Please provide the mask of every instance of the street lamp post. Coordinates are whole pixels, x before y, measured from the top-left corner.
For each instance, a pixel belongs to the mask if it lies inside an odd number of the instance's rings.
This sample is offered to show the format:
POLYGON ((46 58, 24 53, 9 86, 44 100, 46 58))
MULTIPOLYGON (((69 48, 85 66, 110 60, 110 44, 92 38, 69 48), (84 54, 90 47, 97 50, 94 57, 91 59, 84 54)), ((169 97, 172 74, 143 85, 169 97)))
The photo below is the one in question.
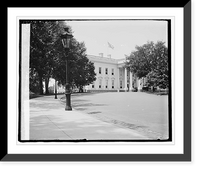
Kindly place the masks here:
POLYGON ((55 99, 57 99, 57 82, 55 78, 55 99))
POLYGON ((69 28, 68 27, 64 28, 65 32, 61 35, 62 43, 65 50, 64 54, 65 52, 66 64, 66 84, 65 88, 66 102, 65 110, 68 111, 72 110, 71 103, 71 94, 70 90, 69 77, 69 71, 68 62, 68 58, 66 54, 67 53, 69 52, 70 48, 70 41, 73 36, 69 31, 69 28))

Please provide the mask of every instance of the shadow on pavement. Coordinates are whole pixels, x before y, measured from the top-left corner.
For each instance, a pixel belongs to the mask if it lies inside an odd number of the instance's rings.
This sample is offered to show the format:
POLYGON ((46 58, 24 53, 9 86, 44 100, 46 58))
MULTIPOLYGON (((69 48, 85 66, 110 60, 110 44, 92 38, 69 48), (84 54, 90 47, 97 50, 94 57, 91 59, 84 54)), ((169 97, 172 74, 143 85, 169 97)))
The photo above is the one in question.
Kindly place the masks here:
MULTIPOLYGON (((90 110, 90 108, 101 106, 107 106, 106 104, 98 103, 92 103, 91 100, 82 99, 76 98, 74 95, 74 97, 71 101, 72 108, 73 108, 80 111, 85 111, 90 110)), ((65 96, 61 97, 61 100, 60 100, 62 104, 65 104, 66 100, 65 101, 65 96)), ((82 93, 79 95, 93 95, 96 93, 82 93)))

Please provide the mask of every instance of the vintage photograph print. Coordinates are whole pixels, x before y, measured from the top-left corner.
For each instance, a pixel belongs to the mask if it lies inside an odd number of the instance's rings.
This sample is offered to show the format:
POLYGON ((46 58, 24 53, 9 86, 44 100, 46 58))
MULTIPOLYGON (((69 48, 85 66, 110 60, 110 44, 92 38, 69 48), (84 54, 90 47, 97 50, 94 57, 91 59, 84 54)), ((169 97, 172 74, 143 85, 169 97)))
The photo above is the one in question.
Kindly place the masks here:
POLYGON ((36 20, 19 20, 19 54, 20 82, 19 95, 19 123, 18 140, 21 142, 38 142, 42 141, 55 142, 133 142, 161 142, 172 141, 172 129, 171 95, 171 20, 161 19, 89 19, 43 20, 38 19, 36 20))

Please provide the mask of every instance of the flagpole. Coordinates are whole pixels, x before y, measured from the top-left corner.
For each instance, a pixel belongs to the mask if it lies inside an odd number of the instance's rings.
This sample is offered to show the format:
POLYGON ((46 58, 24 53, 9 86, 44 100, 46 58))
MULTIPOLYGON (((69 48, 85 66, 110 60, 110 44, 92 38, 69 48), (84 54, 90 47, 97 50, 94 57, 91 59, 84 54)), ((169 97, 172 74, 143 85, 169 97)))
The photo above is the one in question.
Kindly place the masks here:
POLYGON ((109 49, 110 48, 114 49, 114 46, 112 45, 108 42, 108 44, 107 49, 108 47, 107 52, 108 54, 106 55, 111 55, 109 49))
POLYGON ((109 54, 109 46, 107 46, 107 57, 109 54))

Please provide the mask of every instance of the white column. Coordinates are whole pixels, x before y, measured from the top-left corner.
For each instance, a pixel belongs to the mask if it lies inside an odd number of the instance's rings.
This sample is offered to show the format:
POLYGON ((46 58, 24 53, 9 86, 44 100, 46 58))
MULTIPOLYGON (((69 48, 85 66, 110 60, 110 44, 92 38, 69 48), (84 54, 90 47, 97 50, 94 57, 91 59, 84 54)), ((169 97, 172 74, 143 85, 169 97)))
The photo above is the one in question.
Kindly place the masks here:
POLYGON ((124 77, 125 75, 124 80, 124 85, 125 85, 124 89, 126 92, 127 88, 127 69, 125 67, 125 72, 124 77))
POLYGON ((120 89, 120 68, 118 68, 118 75, 117 79, 118 87, 118 93, 120 89))
POLYGON ((29 102, 29 67, 30 49, 30 24, 22 24, 21 35, 21 59, 22 63, 21 68, 21 102, 21 125, 21 140, 29 140, 29 127, 30 123, 29 102))
POLYGON ((131 70, 130 72, 130 77, 129 90, 130 92, 132 89, 132 75, 133 77, 131 70))

